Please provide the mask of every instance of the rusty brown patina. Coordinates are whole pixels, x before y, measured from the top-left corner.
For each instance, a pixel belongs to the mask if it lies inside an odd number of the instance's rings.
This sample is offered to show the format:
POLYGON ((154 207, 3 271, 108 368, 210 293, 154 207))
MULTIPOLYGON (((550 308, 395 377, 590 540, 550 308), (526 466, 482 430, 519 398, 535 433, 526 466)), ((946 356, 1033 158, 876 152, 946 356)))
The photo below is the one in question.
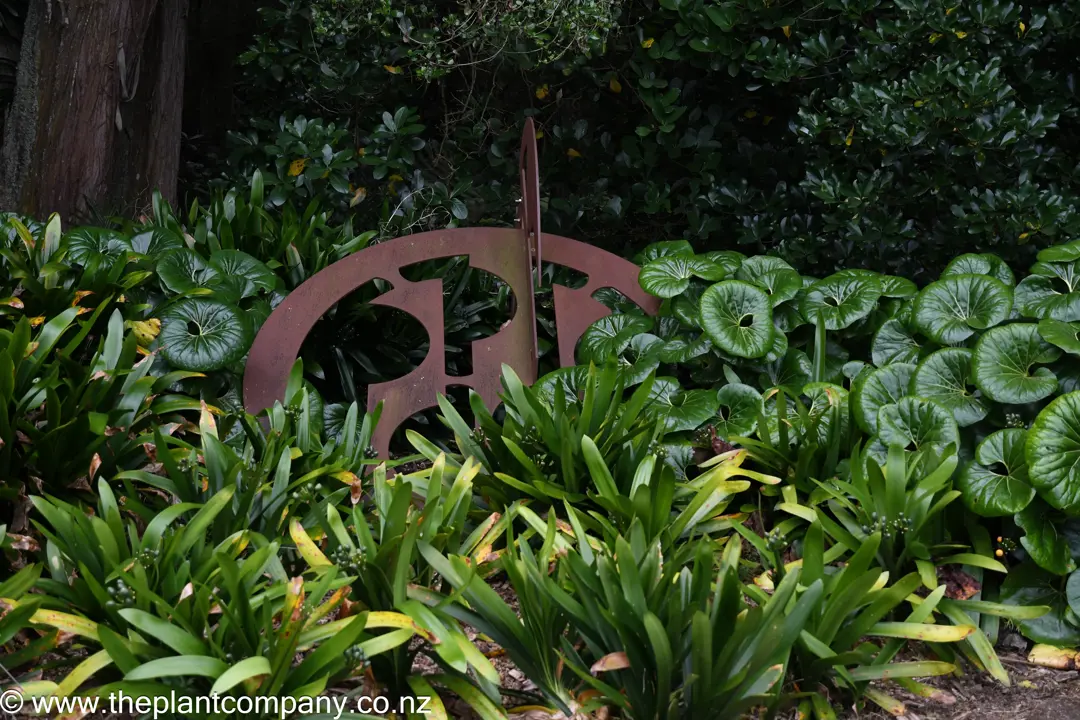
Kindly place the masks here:
POLYGON ((349 294, 375 278, 388 282, 393 288, 371 302, 399 309, 416 317, 429 336, 429 350, 423 362, 406 376, 368 387, 368 410, 382 400, 383 410, 372 441, 381 458, 387 458, 392 434, 405 419, 436 404, 437 394, 445 394, 451 385, 472 388, 492 410, 500 403, 502 364, 510 365, 526 384, 536 382, 539 361, 535 311, 535 290, 542 261, 566 266, 589 276, 582 288, 553 287, 560 365, 573 366, 577 342, 588 326, 611 312, 591 295, 601 288, 614 288, 652 315, 658 310, 659 301, 639 288, 637 266, 630 261, 574 239, 543 233, 540 226, 540 199, 535 132, 532 118, 526 120, 520 156, 522 195, 517 228, 457 228, 411 235, 376 244, 329 266, 296 288, 271 314, 258 333, 250 351, 243 386, 246 410, 256 414, 283 400, 290 371, 309 332, 325 313, 349 294), (468 255, 470 265, 495 275, 509 286, 517 300, 513 317, 492 336, 472 342, 472 375, 451 377, 446 371, 442 280, 411 282, 402 277, 401 268, 423 261, 468 255))

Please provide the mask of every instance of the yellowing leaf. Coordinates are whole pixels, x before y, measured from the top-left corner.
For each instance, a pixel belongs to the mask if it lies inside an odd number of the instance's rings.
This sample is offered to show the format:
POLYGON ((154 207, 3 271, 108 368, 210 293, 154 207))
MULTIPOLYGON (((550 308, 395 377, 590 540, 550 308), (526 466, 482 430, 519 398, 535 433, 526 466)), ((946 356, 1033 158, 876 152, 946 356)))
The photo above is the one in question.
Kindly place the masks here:
POLYGON ((538 140, 544 137, 544 135, 543 131, 538 129, 535 134, 536 139, 538 140))
POLYGON ((403 181, 404 178, 401 175, 395 174, 391 175, 388 178, 391 183, 403 181))
POLYGON ((356 189, 350 202, 350 207, 354 207, 362 202, 366 199, 367 193, 366 188, 362 187, 356 188, 356 189))
POLYGON ((0 299, 0 305, 7 306, 16 309, 24 309, 24 304, 19 298, 12 296, 4 299, 0 299))
POLYGON ((84 290, 80 290, 75 293, 75 298, 72 303, 72 306, 76 306, 87 296, 93 294, 93 291, 84 290))
POLYGON ((919 100, 914 101, 914 106, 917 107, 921 107, 925 105, 926 101, 921 99, 919 100))
POLYGON ((943 36, 941 33, 934 32, 929 36, 929 40, 931 44, 938 42, 943 36))
POLYGON ((764 116, 762 121, 763 125, 768 125, 774 120, 774 116, 765 115, 767 116, 764 116))
POLYGON ((144 321, 131 321, 130 326, 140 345, 145 346, 149 345, 160 333, 161 325, 160 319, 154 318, 144 321))
POLYGON ((297 550, 307 563, 312 567, 329 566, 332 564, 315 544, 297 519, 293 519, 290 524, 290 536, 296 544, 297 550))
POLYGON ((854 132, 854 126, 852 126, 847 135, 845 141, 845 146, 851 146, 853 142, 854 132))
POLYGON ((536 97, 541 100, 545 99, 550 93, 548 84, 544 84, 536 89, 535 94, 536 97))
POLYGON ((567 156, 572 159, 582 157, 581 153, 574 148, 570 148, 567 152, 567 156))
POLYGON ((383 68, 389 73, 397 75, 402 73, 402 69, 399 67, 391 65, 384 65, 383 68))
POLYGON ((307 160, 304 158, 294 160, 289 164, 288 175, 292 177, 296 177, 302 173, 306 165, 307 160))
POLYGON ((45 320, 45 316, 38 316, 30 319, 30 323, 32 327, 36 327, 42 325, 45 320))
POLYGON ((790 38, 791 36, 791 27, 787 25, 786 25, 782 27, 783 32, 786 38, 790 38))
POLYGON ((753 110, 748 110, 744 113, 744 117, 748 119, 752 119, 758 115, 757 111, 753 110))
POLYGON ((601 672, 605 672, 615 670, 626 669, 630 667, 630 663, 626 652, 614 652, 606 655, 595 662, 590 668, 590 673, 595 676, 601 672))
POLYGON ((609 88, 612 92, 617 93, 621 93, 622 87, 617 78, 613 76, 609 81, 609 88))
POLYGON ((946 9, 946 15, 948 16, 952 14, 955 10, 956 9, 955 7, 951 7, 951 8, 946 9))
POLYGON ((958 39, 962 39, 966 37, 967 36, 967 32, 963 31, 957 31, 953 32, 958 39))
POLYGON ((1019 34, 1023 35, 1026 31, 1026 26, 1024 22, 1020 21, 1018 26, 1019 30, 1019 34))
POLYGON ((646 49, 651 48, 655 42, 654 38, 649 38, 642 41, 641 46, 646 49))
POLYGON ((1029 232, 1024 232, 1019 235, 1019 239, 1023 241, 1028 239, 1029 238, 1031 233, 1029 232))

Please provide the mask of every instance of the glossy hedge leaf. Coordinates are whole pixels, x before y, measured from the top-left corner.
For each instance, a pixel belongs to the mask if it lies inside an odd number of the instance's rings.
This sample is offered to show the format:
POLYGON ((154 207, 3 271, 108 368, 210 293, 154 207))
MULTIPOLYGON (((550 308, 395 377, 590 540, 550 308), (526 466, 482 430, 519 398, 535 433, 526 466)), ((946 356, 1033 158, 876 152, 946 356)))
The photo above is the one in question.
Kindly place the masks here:
POLYGON ((703 294, 700 311, 702 327, 715 345, 731 355, 744 358, 763 357, 773 345, 772 303, 764 291, 747 282, 733 280, 718 283, 709 287, 703 294))
POLYGON ((800 313, 812 323, 820 312, 828 330, 843 329, 869 314, 876 306, 881 294, 880 284, 875 277, 839 273, 814 283, 806 289, 800 303, 800 313))
POLYGON ((1049 343, 1073 355, 1080 355, 1080 323, 1068 323, 1063 321, 1051 319, 1043 319, 1038 322, 1038 331, 1042 338, 1049 343))
POLYGON ((1027 317, 1041 319, 1049 318, 1069 322, 1080 321, 1080 292, 1054 286, 1062 281, 1038 275, 1030 275, 1022 280, 1015 288, 1015 303, 1020 312, 1027 317))
POLYGON ((94 264, 100 266, 111 263, 133 249, 127 237, 113 230, 93 227, 80 227, 72 230, 65 236, 64 240, 68 249, 67 257, 73 262, 85 267, 94 264))
POLYGON ((162 314, 162 329, 159 337, 166 359, 177 368, 202 372, 220 369, 243 357, 253 338, 253 329, 240 310, 234 306, 220 301, 199 298, 183 300, 162 314))
POLYGON ((626 314, 612 314, 600 319, 591 325, 583 334, 580 341, 578 351, 583 363, 593 362, 600 364, 612 357, 618 356, 625 350, 636 335, 647 332, 653 328, 653 320, 646 316, 626 314))
POLYGON ((685 256, 692 256, 695 254, 693 248, 687 240, 675 240, 673 241, 662 241, 651 244, 635 256, 635 262, 642 266, 660 258, 665 257, 682 255, 685 256))
POLYGON ((917 368, 912 363, 896 363, 874 370, 864 376, 857 382, 853 392, 853 409, 857 424, 869 434, 878 434, 878 414, 881 408, 897 403, 909 393, 912 379, 917 368))
POLYGON ((885 445, 917 450, 931 447, 939 449, 959 441, 958 429, 952 414, 940 406, 928 400, 909 396, 901 399, 898 403, 882 407, 878 414, 878 436, 885 445))
POLYGON ((702 257, 683 255, 673 255, 659 258, 646 264, 640 272, 639 281, 645 291, 655 296, 663 298, 672 298, 686 291, 690 284, 691 279, 695 277, 710 281, 718 281, 726 275, 724 268, 702 257))
POLYGON ((1011 268, 998 257, 990 253, 981 254, 967 253, 954 258, 941 273, 941 277, 964 274, 987 275, 996 278, 1006 285, 1011 286, 1015 284, 1015 278, 1011 268))
POLYGON ((275 277, 272 271, 263 263, 246 253, 236 250, 221 250, 214 253, 210 259, 209 265, 217 271, 219 281, 227 280, 238 289, 240 298, 252 297, 260 291, 267 291, 273 288, 275 281, 275 277))
POLYGON ((174 293, 186 293, 199 288, 209 288, 218 278, 219 274, 218 270, 210 266, 197 251, 187 248, 182 248, 168 252, 162 257, 157 266, 158 277, 163 285, 174 293))
POLYGON ((758 417, 764 410, 762 395, 753 387, 740 383, 731 383, 721 388, 717 393, 719 409, 713 424, 720 438, 729 438, 733 436, 748 436, 755 429, 758 417))
POLYGON ((1049 397, 1057 388, 1057 380, 1049 369, 1041 367, 1033 369, 1034 365, 1052 362, 1060 356, 1060 351, 1042 339, 1034 323, 1013 323, 989 330, 979 339, 974 348, 973 371, 975 383, 986 396, 997 402, 1015 404, 1030 403, 1049 397))
POLYGON ((1017 427, 997 431, 985 438, 977 447, 974 462, 968 463, 958 477, 957 488, 962 491, 965 505, 980 516, 991 517, 1012 515, 1026 508, 1035 496, 1035 491, 1029 481, 1025 450, 1027 432, 1017 427))
POLYGON ((1000 281, 986 275, 950 275, 926 286, 915 299, 914 322, 922 333, 942 344, 959 344, 971 336, 975 331, 992 327, 1002 322, 1009 316, 1012 305, 1012 290, 1000 281))
POLYGON ((973 393, 968 386, 972 384, 972 351, 964 348, 945 348, 930 354, 918 366, 913 378, 912 393, 935 402, 951 412, 959 426, 964 427, 975 423, 985 418, 989 411, 987 404, 973 393))
POLYGON ((1049 606, 1052 610, 1039 618, 1015 621, 1024 635, 1036 642, 1053 644, 1066 647, 1080 645, 1080 629, 1066 620, 1067 598, 1063 586, 1064 580, 1046 572, 1031 562, 1027 562, 1011 569, 1001 586, 1000 597, 1002 604, 1017 606, 1049 606))
POLYGON ((156 258, 168 251, 185 247, 184 240, 179 234, 165 227, 156 227, 140 233, 131 238, 131 247, 134 252, 156 258))
POLYGON ((1028 433, 1025 451, 1031 483, 1042 498, 1054 507, 1071 512, 1080 512, 1080 392, 1072 392, 1055 399, 1040 412, 1028 433))
POLYGON ((919 358, 921 348, 914 335, 908 332, 903 323, 896 319, 889 319, 883 323, 875 334, 872 343, 871 355, 874 365, 881 367, 895 363, 916 363, 919 358))
POLYGON ((1066 575, 1076 569, 1069 540, 1064 533, 1064 523, 1055 522, 1054 514, 1043 502, 1036 500, 1028 505, 1024 510, 1015 515, 1014 520, 1025 533, 1020 542, 1033 561, 1043 569, 1056 575, 1066 575))

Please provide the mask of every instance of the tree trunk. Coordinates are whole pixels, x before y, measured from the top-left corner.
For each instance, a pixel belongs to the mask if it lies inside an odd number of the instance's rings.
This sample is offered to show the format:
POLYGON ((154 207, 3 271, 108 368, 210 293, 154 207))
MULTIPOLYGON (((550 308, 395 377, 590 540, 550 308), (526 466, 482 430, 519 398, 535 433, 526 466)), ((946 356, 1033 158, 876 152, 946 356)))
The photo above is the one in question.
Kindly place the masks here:
POLYGON ((179 160, 188 0, 31 0, 23 41, 15 97, 7 119, 0 156, 0 206, 40 217, 56 211, 66 220, 85 220, 89 215, 116 214, 130 216, 148 207, 152 191, 158 188, 169 201, 175 201, 179 160))

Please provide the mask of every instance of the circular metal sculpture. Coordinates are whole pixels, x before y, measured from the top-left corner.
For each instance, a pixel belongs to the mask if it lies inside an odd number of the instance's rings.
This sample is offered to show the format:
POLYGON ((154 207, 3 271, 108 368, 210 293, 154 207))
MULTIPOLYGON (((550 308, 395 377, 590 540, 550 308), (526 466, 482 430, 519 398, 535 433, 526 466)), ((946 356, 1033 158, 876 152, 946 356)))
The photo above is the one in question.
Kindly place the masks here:
POLYGON ((518 228, 456 228, 410 235, 369 247, 331 265, 301 284, 273 311, 260 330, 250 350, 243 385, 244 405, 254 415, 283 400, 290 372, 306 336, 323 314, 354 290, 377 278, 388 282, 393 288, 370 302, 408 312, 424 326, 430 340, 429 352, 421 364, 406 376, 368 387, 368 411, 384 403, 372 443, 382 459, 387 457, 392 432, 407 418, 436 404, 437 394, 445 394, 449 385, 470 387, 493 409, 499 404, 501 367, 505 362, 529 385, 537 380, 538 356, 535 310, 535 287, 542 261, 566 266, 589 276, 583 288, 553 287, 560 365, 575 365, 575 348, 583 332, 594 322, 609 314, 609 309, 591 296, 603 287, 616 289, 652 315, 658 310, 660 300, 643 292, 638 283, 639 269, 634 263, 585 243, 565 237, 543 234, 540 227, 540 199, 534 123, 530 117, 525 124, 519 161, 522 189, 518 228), (421 261, 466 255, 471 266, 490 272, 509 285, 517 301, 515 314, 495 335, 472 342, 472 375, 451 377, 446 371, 442 280, 436 279, 410 283, 399 270, 421 261))

